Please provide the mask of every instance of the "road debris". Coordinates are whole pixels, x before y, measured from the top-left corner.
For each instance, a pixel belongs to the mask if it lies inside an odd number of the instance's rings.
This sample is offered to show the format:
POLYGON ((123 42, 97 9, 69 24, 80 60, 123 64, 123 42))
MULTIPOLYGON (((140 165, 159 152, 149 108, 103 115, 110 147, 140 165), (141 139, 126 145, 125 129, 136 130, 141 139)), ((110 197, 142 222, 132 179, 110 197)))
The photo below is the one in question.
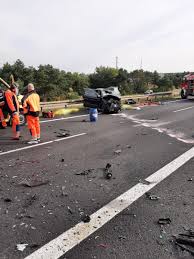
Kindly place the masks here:
POLYGON ((73 214, 73 212, 69 206, 67 206, 67 208, 70 214, 73 214))
POLYGON ((123 150, 116 150, 113 152, 117 155, 120 155, 122 151, 123 150))
POLYGON ((24 207, 26 208, 32 205, 37 199, 38 198, 36 194, 29 196, 26 200, 23 206, 24 207))
POLYGON ((62 195, 63 196, 65 196, 65 186, 63 186, 61 187, 62 195))
POLYGON ((50 181, 48 180, 37 179, 33 179, 29 180, 25 179, 23 180, 18 184, 26 187, 35 187, 48 184, 50 181))
POLYGON ((77 175, 84 175, 85 176, 90 174, 95 171, 94 170, 93 168, 90 169, 88 169, 83 171, 79 173, 74 174, 77 175))
POLYGON ((63 158, 62 157, 61 162, 65 162, 65 159, 63 158))
POLYGON ((128 238, 125 236, 119 236, 119 238, 118 236, 119 240, 126 240, 128 238))
POLYGON ((80 217, 82 222, 87 223, 89 223, 91 219, 89 215, 85 214, 84 212, 80 212, 80 217))
POLYGON ((13 201, 9 198, 6 198, 5 197, 4 202, 8 202, 8 203, 13 201))
POLYGON ((145 196, 151 200, 159 200, 160 198, 160 197, 152 194, 148 192, 144 195, 147 195, 145 196))
POLYGON ((175 244, 181 248, 181 249, 186 251, 190 253, 190 254, 194 256, 194 231, 190 230, 188 231, 187 232, 187 233, 180 234, 176 236, 174 236, 175 238, 175 244))
POLYGON ((193 178, 189 178, 188 181, 193 181, 193 178))
POLYGON ((69 137, 70 135, 70 133, 68 132, 59 132, 57 135, 58 138, 69 137))
POLYGON ((146 185, 150 185, 152 183, 144 179, 140 179, 139 182, 140 183, 146 185))
POLYGON ((169 225, 171 223, 171 219, 169 218, 161 218, 158 220, 158 224, 161 225, 169 225))
POLYGON ((104 177, 107 179, 111 179, 112 178, 112 174, 110 170, 110 169, 112 165, 109 163, 107 163, 106 167, 104 169, 104 177))
POLYGON ((104 244, 99 244, 98 247, 107 248, 108 248, 108 245, 104 244))
POLYGON ((17 244, 16 246, 18 251, 19 251, 23 252, 26 248, 28 245, 29 244, 17 244))

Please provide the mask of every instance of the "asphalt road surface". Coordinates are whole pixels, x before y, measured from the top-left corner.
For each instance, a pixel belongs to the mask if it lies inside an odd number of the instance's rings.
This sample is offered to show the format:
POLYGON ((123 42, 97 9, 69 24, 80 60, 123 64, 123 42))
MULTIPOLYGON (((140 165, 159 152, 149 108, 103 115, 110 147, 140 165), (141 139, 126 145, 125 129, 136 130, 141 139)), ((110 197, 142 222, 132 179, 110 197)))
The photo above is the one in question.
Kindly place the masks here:
POLYGON ((97 123, 89 123, 87 115, 79 114, 71 117, 42 121, 41 125, 42 135, 41 144, 29 146, 25 142, 30 138, 26 127, 22 127, 22 139, 18 142, 10 141, 11 129, 0 130, 0 255, 0 259, 53 259, 57 258, 76 259, 110 259, 163 259, 192 258, 191 253, 180 249, 175 243, 174 236, 194 228, 194 147, 194 102, 189 101, 165 102, 164 105, 143 107, 139 110, 127 110, 117 115, 100 115, 97 123), (106 166, 108 162, 111 166, 112 179, 106 179, 106 166), (170 223, 162 226, 157 223, 160 218, 170 218, 170 223), (70 137, 64 137, 61 133, 69 133, 70 137), (84 224, 83 220, 89 221, 84 224))

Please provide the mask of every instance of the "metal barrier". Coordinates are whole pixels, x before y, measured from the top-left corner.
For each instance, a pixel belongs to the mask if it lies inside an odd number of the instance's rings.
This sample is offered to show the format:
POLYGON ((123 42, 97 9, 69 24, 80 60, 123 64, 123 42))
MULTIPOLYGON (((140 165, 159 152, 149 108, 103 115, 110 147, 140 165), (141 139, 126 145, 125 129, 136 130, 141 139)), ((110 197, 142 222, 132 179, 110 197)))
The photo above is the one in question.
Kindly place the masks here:
MULTIPOLYGON (((83 99, 81 97, 80 99, 72 100, 57 101, 47 102, 41 102, 41 109, 42 111, 46 109, 53 109, 62 108, 66 108, 74 106, 74 107, 79 106, 83 101, 83 99)), ((155 101, 159 95, 161 97, 169 96, 173 94, 173 92, 169 91, 167 92, 161 92, 149 94, 139 95, 135 95, 123 96, 122 95, 121 100, 124 101, 130 98, 134 99, 139 101, 144 99, 145 100, 149 100, 155 97, 155 101)))

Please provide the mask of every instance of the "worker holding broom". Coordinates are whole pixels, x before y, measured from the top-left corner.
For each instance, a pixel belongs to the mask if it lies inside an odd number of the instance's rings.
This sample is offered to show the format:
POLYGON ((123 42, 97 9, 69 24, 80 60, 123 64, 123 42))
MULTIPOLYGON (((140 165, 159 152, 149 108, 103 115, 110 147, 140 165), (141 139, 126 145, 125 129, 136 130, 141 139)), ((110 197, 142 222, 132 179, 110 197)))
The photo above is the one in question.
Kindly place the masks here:
POLYGON ((29 130, 32 137, 32 139, 27 143, 30 144, 38 144, 40 141, 40 125, 39 121, 40 105, 40 98, 38 94, 36 93, 34 85, 31 82, 27 87, 28 93, 24 96, 23 101, 22 99, 23 105, 24 113, 26 116, 28 127, 29 130))

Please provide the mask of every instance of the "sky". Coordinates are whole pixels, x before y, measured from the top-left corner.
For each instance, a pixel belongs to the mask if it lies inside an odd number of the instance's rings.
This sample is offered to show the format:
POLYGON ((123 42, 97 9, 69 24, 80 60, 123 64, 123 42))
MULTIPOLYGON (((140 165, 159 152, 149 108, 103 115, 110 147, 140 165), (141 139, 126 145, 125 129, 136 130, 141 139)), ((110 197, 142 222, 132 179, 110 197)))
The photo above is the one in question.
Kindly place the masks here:
POLYGON ((157 70, 160 73, 171 72, 194 71, 194 0, 188 0, 74 0, 0 0, 0 67, 3 63, 8 62, 12 64, 15 60, 20 59, 24 62, 26 66, 37 66, 41 64, 49 64, 66 71, 90 73, 95 71, 95 68, 99 66, 116 66, 116 55, 118 58, 118 66, 126 69, 129 71, 141 68, 151 71, 157 70))

